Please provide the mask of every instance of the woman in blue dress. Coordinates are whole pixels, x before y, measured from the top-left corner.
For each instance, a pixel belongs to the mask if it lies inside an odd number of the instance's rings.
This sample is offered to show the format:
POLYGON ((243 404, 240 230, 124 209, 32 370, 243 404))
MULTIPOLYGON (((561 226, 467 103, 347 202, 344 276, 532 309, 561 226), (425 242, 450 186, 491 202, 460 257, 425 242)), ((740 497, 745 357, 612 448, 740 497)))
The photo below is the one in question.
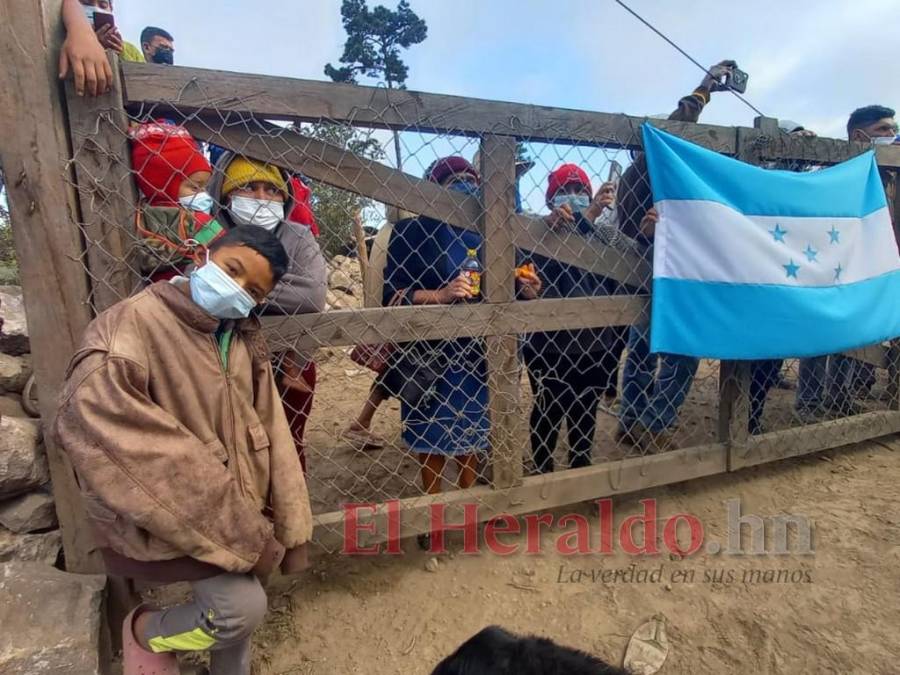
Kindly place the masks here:
MULTIPOLYGON (((400 399, 404 440, 420 460, 423 489, 429 495, 442 491, 442 476, 448 456, 454 458, 459 469, 458 486, 466 489, 475 483, 478 456, 487 452, 489 431, 487 379, 483 340, 476 338, 418 341, 401 345, 393 365, 386 374, 386 388, 400 399)), ((481 244, 481 235, 433 219, 420 216, 399 221, 394 226, 389 244, 384 287, 384 304, 446 304, 481 301, 480 291, 460 271, 470 251, 479 251, 481 244)), ((436 161, 426 173, 426 179, 477 198, 481 178, 475 168, 462 157, 448 157, 436 161)), ((523 297, 536 297, 540 284, 536 281, 519 288, 523 297)))

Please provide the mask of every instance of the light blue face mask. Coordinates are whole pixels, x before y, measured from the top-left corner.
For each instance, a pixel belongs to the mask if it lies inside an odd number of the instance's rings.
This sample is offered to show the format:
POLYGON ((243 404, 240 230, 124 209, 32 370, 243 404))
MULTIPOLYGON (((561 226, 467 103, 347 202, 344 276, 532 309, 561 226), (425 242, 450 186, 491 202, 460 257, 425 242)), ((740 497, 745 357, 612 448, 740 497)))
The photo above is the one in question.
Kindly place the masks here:
POLYGON ((96 6, 83 6, 82 7, 86 17, 92 28, 93 28, 94 24, 94 15, 96 11, 96 6))
POLYGON ((552 203, 555 208, 558 208, 566 204, 576 213, 586 210, 590 205, 591 200, 587 195, 575 194, 561 194, 554 197, 552 203))
POLYGON ((194 302, 214 317, 221 319, 238 319, 247 318, 257 303, 247 292, 218 265, 207 257, 206 265, 196 269, 191 273, 190 282, 191 296, 194 302))
POLYGON ((214 206, 214 200, 208 192, 201 191, 194 194, 185 196, 179 198, 179 202, 182 207, 188 210, 201 212, 209 214, 214 206))
POLYGON ((450 184, 448 188, 455 191, 458 191, 471 196, 478 196, 480 189, 478 185, 473 181, 458 181, 450 184))

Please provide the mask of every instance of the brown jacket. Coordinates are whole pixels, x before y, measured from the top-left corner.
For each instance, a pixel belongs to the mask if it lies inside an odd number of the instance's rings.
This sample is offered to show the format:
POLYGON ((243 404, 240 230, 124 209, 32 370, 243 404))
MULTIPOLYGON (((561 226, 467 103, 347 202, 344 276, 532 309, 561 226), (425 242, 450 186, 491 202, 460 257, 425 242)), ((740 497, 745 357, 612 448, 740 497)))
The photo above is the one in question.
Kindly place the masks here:
POLYGON ((224 370, 214 335, 219 321, 205 312, 174 284, 161 282, 105 311, 90 324, 69 368, 56 423, 56 435, 75 467, 100 546, 137 561, 171 561, 185 556, 233 572, 247 572, 254 566, 272 532, 288 550, 303 544, 311 537, 312 521, 306 485, 271 370, 266 344, 255 319, 237 323, 224 370))

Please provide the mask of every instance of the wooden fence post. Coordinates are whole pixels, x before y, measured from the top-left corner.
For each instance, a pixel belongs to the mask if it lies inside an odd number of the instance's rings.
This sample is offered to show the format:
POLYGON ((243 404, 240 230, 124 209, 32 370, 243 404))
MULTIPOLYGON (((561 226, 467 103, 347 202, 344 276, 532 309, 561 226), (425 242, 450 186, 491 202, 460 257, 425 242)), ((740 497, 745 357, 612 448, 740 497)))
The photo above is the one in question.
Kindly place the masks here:
POLYGON ((83 249, 77 228, 70 225, 78 220, 78 201, 67 186, 65 168, 68 157, 67 127, 57 71, 59 47, 62 43, 61 0, 32 0, 15 3, 0 3, 0 92, 0 158, 6 179, 15 247, 22 282, 47 453, 68 571, 87 573, 103 572, 102 561, 93 549, 93 541, 71 465, 55 444, 52 432, 57 398, 69 359, 91 317, 88 302, 88 282, 81 263, 83 249))
MULTIPOLYGON (((484 246, 484 301, 491 303, 511 302, 515 299, 515 279, 516 253, 511 230, 511 219, 515 214, 515 164, 516 142, 514 137, 487 135, 482 140, 480 153, 484 208, 483 220, 484 246)), ((511 334, 485 338, 489 391, 491 425, 490 436, 491 456, 493 471, 492 481, 495 488, 506 488, 519 484, 523 474, 522 449, 518 442, 519 417, 518 413, 519 389, 518 336, 511 334)))
POLYGON ((92 290, 91 301, 97 314, 127 297, 140 286, 140 278, 134 267, 131 253, 135 250, 134 223, 137 195, 131 172, 128 139, 128 117, 124 109, 122 88, 117 55, 108 51, 114 76, 108 93, 94 97, 76 95, 71 82, 67 82, 66 93, 73 162, 81 205, 82 225, 92 290))
MULTIPOLYGON (((728 446, 728 468, 732 471, 732 461, 737 453, 743 460, 748 452, 750 403, 750 386, 752 375, 752 361, 721 361, 720 365, 719 382, 719 403, 717 433, 718 440, 728 446)), ((763 147, 759 142, 763 139, 757 135, 749 135, 740 128, 737 131, 737 158, 749 163, 757 165, 761 163, 763 147)), ((756 117, 754 121, 754 128, 763 132, 768 137, 776 138, 780 133, 777 118, 756 117)))

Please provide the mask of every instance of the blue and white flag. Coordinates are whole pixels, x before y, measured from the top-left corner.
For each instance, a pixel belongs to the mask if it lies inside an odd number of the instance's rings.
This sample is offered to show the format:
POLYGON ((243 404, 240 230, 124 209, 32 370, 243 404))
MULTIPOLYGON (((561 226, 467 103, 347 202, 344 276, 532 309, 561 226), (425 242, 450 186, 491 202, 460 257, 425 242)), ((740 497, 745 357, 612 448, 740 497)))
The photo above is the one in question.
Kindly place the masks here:
POLYGON ((873 151, 824 170, 802 173, 763 169, 713 152, 644 124, 643 136, 654 200, 659 216, 655 231, 651 337, 651 351, 721 359, 753 359, 810 356, 834 353, 900 336, 900 257, 873 151))

